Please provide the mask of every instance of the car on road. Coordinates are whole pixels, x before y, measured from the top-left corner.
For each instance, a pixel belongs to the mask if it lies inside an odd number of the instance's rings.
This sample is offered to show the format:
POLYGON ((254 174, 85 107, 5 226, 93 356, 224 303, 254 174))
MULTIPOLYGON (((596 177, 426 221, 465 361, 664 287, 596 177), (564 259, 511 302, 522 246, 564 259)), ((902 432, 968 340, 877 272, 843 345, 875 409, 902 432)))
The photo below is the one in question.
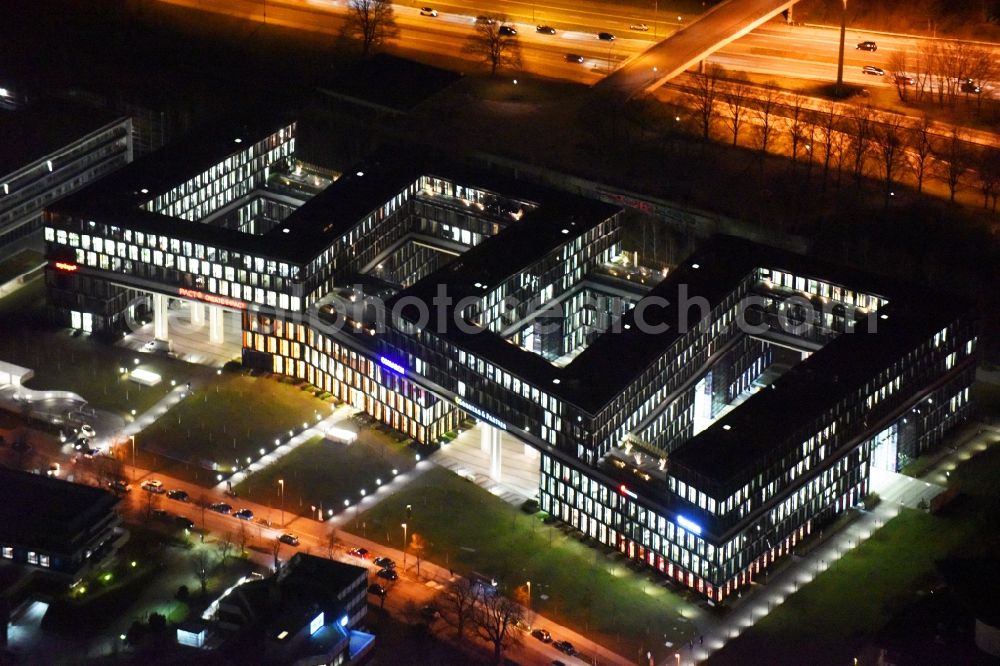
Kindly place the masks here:
POLYGON ((253 519, 253 511, 247 508, 243 508, 235 512, 233 515, 239 519, 249 521, 253 519))
POLYGON ((423 16, 438 17, 438 12, 434 9, 430 7, 422 7, 419 13, 423 16))
POLYGON ((123 480, 114 480, 107 483, 108 488, 115 493, 122 494, 126 493, 131 492, 132 488, 130 484, 129 484, 123 480))
POLYGON ((977 94, 981 92, 981 86, 977 85, 972 78, 966 78, 961 82, 960 87, 961 92, 968 93, 972 93, 977 94))
POLYGON ((184 502, 189 502, 190 498, 187 492, 183 490, 179 489, 172 489, 167 492, 167 497, 174 500, 184 502))
POLYGON ((568 666, 562 661, 557 659, 550 661, 550 666, 568 666))
POLYGON ((298 536, 292 533, 287 532, 282 534, 278 537, 278 541, 285 544, 293 546, 298 546, 300 542, 298 536))
POLYGON ((47 475, 51 477, 58 477, 60 473, 61 469, 59 462, 55 462, 50 464, 47 471, 47 475))
POLYGON ((614 41, 615 37, 612 33, 606 32, 599 32, 598 35, 598 39, 604 41, 614 41))
POLYGON ((901 85, 915 85, 915 78, 907 74, 899 73, 895 73, 893 77, 894 82, 901 85))
POLYGON ((551 35, 556 35, 556 30, 550 26, 544 25, 540 25, 536 27, 536 32, 539 33, 551 35))
POLYGON ((373 594, 379 596, 385 596, 386 592, 385 588, 381 585, 377 583, 371 583, 368 588, 368 593, 373 594))
POLYGON ((155 494, 160 494, 164 493, 163 485, 161 481, 154 479, 144 481, 141 485, 142 489, 155 494))
POLYGON ((870 40, 866 40, 861 42, 856 45, 856 49, 866 51, 873 52, 877 51, 877 46, 876 42, 870 40))
POLYGON ((391 581, 395 581, 399 578, 397 572, 393 569, 380 569, 376 575, 381 578, 391 581))
POLYGON ((511 36, 517 36, 517 30, 513 26, 503 25, 497 30, 500 35, 511 36))
POLYGON ((169 521, 171 518, 171 514, 165 510, 161 509, 154 509, 152 512, 152 516, 158 520, 165 521, 169 521))
POLYGON ((381 568, 395 568, 395 562, 390 558, 382 556, 374 558, 373 563, 381 568))
POLYGON ((486 15, 480 15, 476 17, 476 22, 487 25, 492 25, 497 21, 493 17, 486 15))
POLYGON ((571 53, 566 54, 565 58, 567 62, 579 63, 583 64, 585 59, 583 55, 571 53))
POLYGON ((440 616, 440 612, 437 607, 431 604, 427 604, 420 608, 420 613, 423 618, 428 621, 432 621, 440 616))
POLYGON ((79 431, 79 435, 88 439, 96 437, 96 432, 92 426, 88 424, 83 424, 79 431))
POLYGON ((552 646, 558 650, 568 655, 572 656, 576 654, 576 650, 572 644, 569 641, 561 640, 552 643, 552 646))
POLYGON ((213 503, 208 506, 209 509, 216 512, 224 514, 228 514, 232 511, 232 507, 228 504, 223 502, 219 502, 217 503, 213 503))
POLYGON ((184 529, 191 530, 195 530, 195 525, 193 521, 186 517, 182 516, 175 516, 174 520, 175 524, 184 529))
POLYGON ((876 76, 885 76, 885 70, 881 68, 871 65, 867 65, 862 68, 862 73, 864 74, 876 76))
POLYGON ((362 559, 367 559, 370 557, 370 553, 364 548, 354 548, 347 552, 350 555, 362 559))
POLYGON ((634 24, 630 25, 629 29, 633 31, 647 32, 649 30, 649 26, 643 23, 634 24))
POLYGON ((551 633, 544 629, 536 629, 532 632, 532 636, 541 641, 545 643, 550 643, 552 640, 551 633))

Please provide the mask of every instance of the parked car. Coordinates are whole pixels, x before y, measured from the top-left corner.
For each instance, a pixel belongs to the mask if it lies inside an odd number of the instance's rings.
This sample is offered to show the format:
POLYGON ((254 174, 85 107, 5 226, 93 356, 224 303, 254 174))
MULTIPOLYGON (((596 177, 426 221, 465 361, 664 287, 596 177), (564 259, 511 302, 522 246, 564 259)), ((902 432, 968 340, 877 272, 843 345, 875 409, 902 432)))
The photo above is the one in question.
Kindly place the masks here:
POLYGON ((386 592, 385 588, 381 585, 377 583, 371 583, 368 588, 368 593, 373 594, 379 596, 385 596, 386 592))
POLYGON ((58 477, 60 473, 61 469, 59 462, 55 462, 50 464, 47 471, 47 475, 51 477, 58 477))
POLYGON ((544 629, 537 629, 532 632, 532 636, 541 641, 545 643, 550 643, 552 640, 551 633, 544 629))
POLYGON ((114 480, 107 483, 109 489, 116 493, 122 494, 130 492, 132 489, 131 485, 123 480, 114 480))
POLYGON ((190 500, 188 493, 186 491, 179 489, 173 489, 167 492, 167 497, 171 499, 183 502, 189 502, 190 500))
POLYGON ((598 32, 598 38, 603 41, 614 41, 615 37, 612 33, 606 32, 598 32))
POLYGON ((395 581, 398 579, 398 575, 394 569, 380 569, 376 575, 381 578, 391 581, 395 581))
POLYGON ((433 604, 428 604, 421 607, 420 612, 421 616, 427 621, 431 621, 435 619, 440 616, 440 612, 433 604))
POLYGON ((553 647, 562 652, 568 655, 572 656, 576 654, 576 650, 572 644, 569 641, 561 640, 552 643, 553 647))
POLYGON ((878 76, 885 76, 885 70, 881 68, 871 65, 867 65, 862 68, 862 73, 869 75, 878 76))
POLYGON ((195 530, 195 525, 193 521, 186 517, 182 516, 176 516, 174 519, 175 524, 184 529, 191 530, 195 530))
POLYGON ((277 540, 288 545, 294 546, 298 546, 300 542, 298 536, 292 533, 287 532, 281 534, 277 540))
POLYGON ((570 53, 565 55, 566 62, 583 63, 585 59, 583 55, 582 55, 570 53))
POLYGON ((630 25, 630 30, 635 31, 646 32, 649 30, 649 26, 643 23, 635 24, 630 25))
POLYGON ((224 514, 228 514, 232 511, 232 507, 228 504, 223 502, 219 502, 210 504, 208 508, 213 511, 224 514))
POLYGON ((165 521, 165 522, 170 520, 171 516, 166 510, 160 509, 154 509, 152 512, 152 516, 158 520, 165 521))
POLYGON ((347 552, 350 555, 362 559, 367 559, 370 557, 370 553, 364 548, 354 548, 347 552))
POLYGON ((421 7, 420 14, 424 16, 437 17, 439 13, 434 9, 430 7, 421 7))
POLYGON ((497 30, 500 35, 511 36, 517 36, 517 31, 513 26, 503 25, 497 30))
POLYGON ((155 494, 162 494, 164 491, 163 485, 161 481, 154 479, 144 481, 141 485, 142 489, 155 494))
POLYGON ((898 73, 893 75, 893 79, 895 83, 903 85, 915 85, 915 78, 906 74, 898 73))
POLYGON ((877 51, 877 46, 876 42, 870 40, 866 40, 861 42, 856 45, 856 50, 862 50, 866 51, 873 52, 877 51))
POLYGON ((486 15, 479 15, 475 18, 477 23, 481 23, 487 25, 492 25, 496 22, 494 18, 490 16, 486 15))
POLYGON ((247 508, 243 508, 232 514, 239 519, 248 521, 253 519, 253 511, 247 508))
POLYGON ((96 437, 96 432, 92 426, 88 424, 85 424, 80 427, 79 434, 83 437, 88 438, 88 439, 96 437))
POLYGON ((543 34, 556 35, 556 30, 550 26, 544 25, 540 25, 536 27, 536 32, 543 34))
POLYGON ((373 563, 381 568, 395 568, 395 562, 390 558, 382 556, 374 558, 373 563))

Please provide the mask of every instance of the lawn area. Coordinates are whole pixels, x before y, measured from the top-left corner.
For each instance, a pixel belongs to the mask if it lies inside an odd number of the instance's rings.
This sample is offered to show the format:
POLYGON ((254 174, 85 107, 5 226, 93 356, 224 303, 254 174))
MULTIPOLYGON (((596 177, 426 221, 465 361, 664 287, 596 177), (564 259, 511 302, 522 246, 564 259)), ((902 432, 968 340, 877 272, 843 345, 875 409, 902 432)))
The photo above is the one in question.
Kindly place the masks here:
POLYGON ((965 496, 945 515, 937 516, 914 510, 905 510, 867 540, 737 639, 729 643, 708 661, 713 666, 746 663, 746 655, 753 654, 768 664, 848 664, 864 644, 898 611, 914 599, 918 591, 937 586, 934 561, 958 554, 968 557, 986 556, 1000 548, 1000 493, 995 480, 1000 477, 1000 446, 994 445, 957 468, 951 478, 965 496))
POLYGON ((171 389, 170 380, 180 383, 210 376, 215 372, 211 369, 160 356, 139 355, 143 366, 162 375, 163 381, 155 387, 142 386, 124 378, 118 373, 121 367, 134 367, 135 353, 85 336, 73 337, 68 329, 54 327, 45 315, 43 280, 37 279, 21 289, 0 300, 0 359, 34 370, 34 377, 26 383, 27 388, 40 389, 67 390, 79 394, 93 407, 125 415, 133 409, 141 413, 150 407, 171 389))
POLYGON ((212 485, 217 482, 215 469, 224 472, 231 471, 238 462, 244 466, 248 457, 254 460, 260 457, 260 448, 269 451, 274 448, 276 439, 287 439, 290 431, 300 432, 304 423, 314 424, 318 416, 328 416, 331 406, 295 385, 279 381, 269 376, 257 377, 240 373, 223 373, 192 393, 136 437, 141 454, 139 463, 161 472, 206 485, 212 485))
POLYGON ((25 249, 12 256, 0 262, 0 285, 4 284, 16 277, 44 263, 44 255, 34 250, 25 249))
POLYGON ((236 487, 239 496, 274 507, 280 507, 279 478, 285 481, 284 507, 287 512, 308 516, 312 506, 342 510, 344 499, 350 499, 352 504, 361 498, 359 494, 362 488, 369 494, 377 491, 376 479, 386 483, 394 477, 393 470, 403 473, 415 465, 415 455, 389 435, 370 428, 362 428, 356 441, 350 445, 317 437, 302 444, 293 451, 263 470, 248 477, 236 487))
POLYGON ((474 484, 436 466, 344 527, 393 548, 402 547, 401 521, 406 520, 406 504, 412 504, 409 535, 419 534, 426 544, 422 557, 464 574, 475 571, 496 577, 507 595, 526 598, 526 581, 532 581, 532 608, 591 637, 627 657, 635 657, 641 649, 651 649, 658 663, 673 653, 663 646, 666 639, 675 643, 691 639, 696 631, 681 614, 695 609, 678 594, 667 591, 652 572, 637 573, 617 556, 590 546, 554 526, 544 525, 538 517, 527 515, 474 484))

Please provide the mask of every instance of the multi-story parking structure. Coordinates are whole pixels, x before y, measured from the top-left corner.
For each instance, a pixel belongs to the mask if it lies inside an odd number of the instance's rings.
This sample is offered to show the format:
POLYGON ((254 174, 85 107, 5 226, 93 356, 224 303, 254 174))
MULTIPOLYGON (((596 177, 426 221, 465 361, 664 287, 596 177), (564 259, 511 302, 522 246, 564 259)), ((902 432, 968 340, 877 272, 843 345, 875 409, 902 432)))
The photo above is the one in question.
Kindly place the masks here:
POLYGON ((619 262, 622 211, 609 205, 401 150, 372 159, 267 223, 227 222, 269 183, 269 172, 288 170, 294 147, 294 124, 279 123, 213 136, 150 158, 49 211, 50 295, 69 323, 74 307, 110 331, 126 319, 128 290, 152 292, 154 311, 173 297, 242 312, 244 364, 304 379, 424 443, 435 443, 466 415, 476 418, 499 471, 499 438, 504 431, 540 453, 540 502, 545 511, 719 602, 736 591, 824 521, 854 505, 869 491, 872 471, 891 470, 936 444, 947 429, 967 415, 976 354, 974 322, 961 300, 885 281, 733 238, 715 238, 665 277, 619 262))

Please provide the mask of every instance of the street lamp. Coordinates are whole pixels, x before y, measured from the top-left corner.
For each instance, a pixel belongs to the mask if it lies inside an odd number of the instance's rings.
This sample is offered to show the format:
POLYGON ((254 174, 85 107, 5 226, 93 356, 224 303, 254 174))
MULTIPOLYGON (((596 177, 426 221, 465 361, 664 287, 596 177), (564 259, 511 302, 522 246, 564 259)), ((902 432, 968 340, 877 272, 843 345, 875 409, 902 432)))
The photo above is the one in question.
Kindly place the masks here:
POLYGON ((136 480, 136 463, 135 442, 135 438, 134 434, 129 436, 132 446, 132 454, 133 480, 133 484, 136 480))
POLYGON ((674 656, 676 660, 676 666, 680 666, 681 661, 680 660, 680 654, 675 652, 675 654, 674 656))
POLYGON ((531 602, 532 598, 531 589, 531 581, 529 580, 527 581, 526 582, 527 586, 528 598, 528 602, 527 606, 530 611, 531 608, 531 602))
POLYGON ((838 97, 842 94, 843 78, 844 54, 845 49, 847 5, 848 0, 842 0, 842 13, 841 22, 837 80, 835 93, 838 97))
POLYGON ((281 522, 283 528, 285 525, 284 502, 284 483, 283 479, 279 479, 278 482, 280 490, 281 516, 281 522))
POLYGON ((405 522, 401 524, 404 532, 404 539, 402 551, 403 551, 403 568, 405 572, 406 566, 406 554, 407 534, 407 530, 408 526, 405 522))

